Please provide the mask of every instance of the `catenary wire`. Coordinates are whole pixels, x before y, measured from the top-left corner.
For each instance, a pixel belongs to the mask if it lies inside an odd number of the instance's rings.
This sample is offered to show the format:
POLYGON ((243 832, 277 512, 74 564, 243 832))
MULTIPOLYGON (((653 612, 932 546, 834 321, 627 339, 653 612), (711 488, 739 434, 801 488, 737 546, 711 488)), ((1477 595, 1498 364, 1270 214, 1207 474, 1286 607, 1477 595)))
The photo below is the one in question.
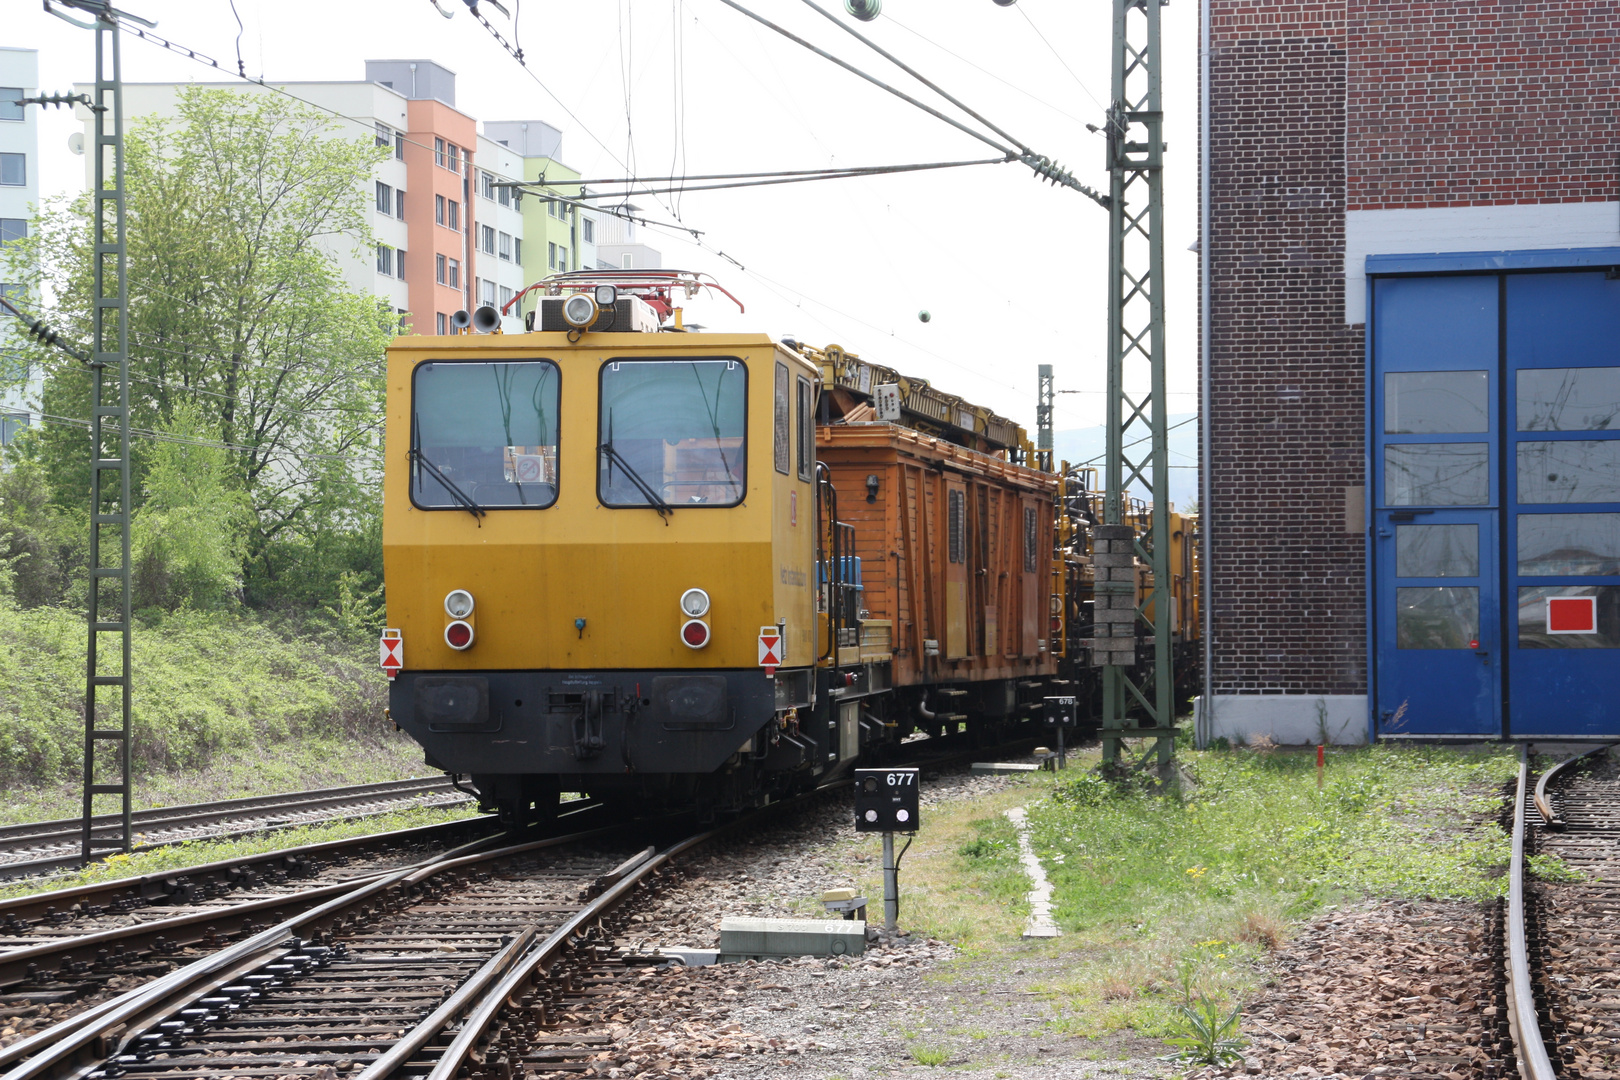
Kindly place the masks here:
POLYGON ((723 4, 750 18, 864 80, 909 103, 968 135, 1004 153, 1017 157, 1018 151, 1005 145, 949 116, 854 66, 779 25, 745 7, 736 0, 718 0, 723 4))
POLYGON ((1107 107, 1078 76, 1051 42, 1035 23, 1023 6, 1019 6, 1017 10, 1034 32, 1046 46, 1074 81, 1101 110, 1107 111, 1107 107))
POLYGON ((1075 123, 1084 126, 1086 121, 1054 105, 1043 98, 1024 89, 930 38, 901 22, 891 15, 886 16, 889 23, 911 34, 919 39, 1031 100, 1075 123))

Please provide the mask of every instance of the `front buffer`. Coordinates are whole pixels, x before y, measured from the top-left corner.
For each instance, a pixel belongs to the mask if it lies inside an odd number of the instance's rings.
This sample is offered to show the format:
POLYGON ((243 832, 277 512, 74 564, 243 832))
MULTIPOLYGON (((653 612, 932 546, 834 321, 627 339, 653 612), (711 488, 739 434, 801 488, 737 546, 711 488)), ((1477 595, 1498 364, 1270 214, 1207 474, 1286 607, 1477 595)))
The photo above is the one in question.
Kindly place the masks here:
POLYGON ((500 806, 545 804, 553 791, 583 791, 598 795, 687 796, 727 773, 789 770, 809 764, 809 754, 783 753, 778 694, 782 680, 764 678, 758 668, 693 670, 402 672, 390 688, 390 712, 395 723, 424 747, 427 764, 450 773, 471 774, 486 802, 500 806))

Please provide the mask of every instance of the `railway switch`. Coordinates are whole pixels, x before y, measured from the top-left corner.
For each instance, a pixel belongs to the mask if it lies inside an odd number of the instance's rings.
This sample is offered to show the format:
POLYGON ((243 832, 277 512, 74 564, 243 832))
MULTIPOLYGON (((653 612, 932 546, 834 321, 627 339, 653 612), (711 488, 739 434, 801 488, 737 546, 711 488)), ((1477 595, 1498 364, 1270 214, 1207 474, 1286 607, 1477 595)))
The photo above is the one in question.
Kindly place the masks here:
POLYGON ((894 768, 890 769, 855 769, 855 811, 857 832, 916 832, 919 824, 919 770, 915 768, 894 768))

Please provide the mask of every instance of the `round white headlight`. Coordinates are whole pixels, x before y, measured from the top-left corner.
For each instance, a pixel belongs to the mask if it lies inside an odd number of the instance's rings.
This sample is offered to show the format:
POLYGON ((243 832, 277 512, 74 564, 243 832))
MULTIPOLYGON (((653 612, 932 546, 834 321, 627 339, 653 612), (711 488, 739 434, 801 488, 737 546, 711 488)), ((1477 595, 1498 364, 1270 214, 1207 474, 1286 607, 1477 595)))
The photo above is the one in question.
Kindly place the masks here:
POLYGON ((582 329, 589 327, 597 319, 598 309, 596 302, 589 294, 577 293, 567 298, 562 305, 562 313, 564 320, 571 326, 582 329))
POLYGON ((461 589, 457 589, 450 592, 445 598, 444 604, 446 612, 452 619, 463 619, 472 613, 474 606, 474 600, 470 593, 461 589))
POLYGON ((683 612, 691 618, 698 618, 707 613, 710 607, 710 597, 703 589, 693 588, 684 592, 680 599, 680 605, 683 612))

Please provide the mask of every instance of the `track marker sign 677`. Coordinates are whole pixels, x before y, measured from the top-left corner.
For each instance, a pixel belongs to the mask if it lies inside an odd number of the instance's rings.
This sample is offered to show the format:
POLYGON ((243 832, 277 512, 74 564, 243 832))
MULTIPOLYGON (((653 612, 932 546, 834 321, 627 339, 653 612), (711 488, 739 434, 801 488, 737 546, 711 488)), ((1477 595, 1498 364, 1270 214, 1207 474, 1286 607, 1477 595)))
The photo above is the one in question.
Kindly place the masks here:
POLYGON ((389 680, 393 680, 403 666, 403 643, 401 631, 397 629, 385 629, 380 640, 380 664, 389 680))
POLYGON ((784 648, 782 631, 776 626, 761 627, 758 641, 759 645, 759 665, 767 669, 767 674, 770 674, 783 663, 784 648))

